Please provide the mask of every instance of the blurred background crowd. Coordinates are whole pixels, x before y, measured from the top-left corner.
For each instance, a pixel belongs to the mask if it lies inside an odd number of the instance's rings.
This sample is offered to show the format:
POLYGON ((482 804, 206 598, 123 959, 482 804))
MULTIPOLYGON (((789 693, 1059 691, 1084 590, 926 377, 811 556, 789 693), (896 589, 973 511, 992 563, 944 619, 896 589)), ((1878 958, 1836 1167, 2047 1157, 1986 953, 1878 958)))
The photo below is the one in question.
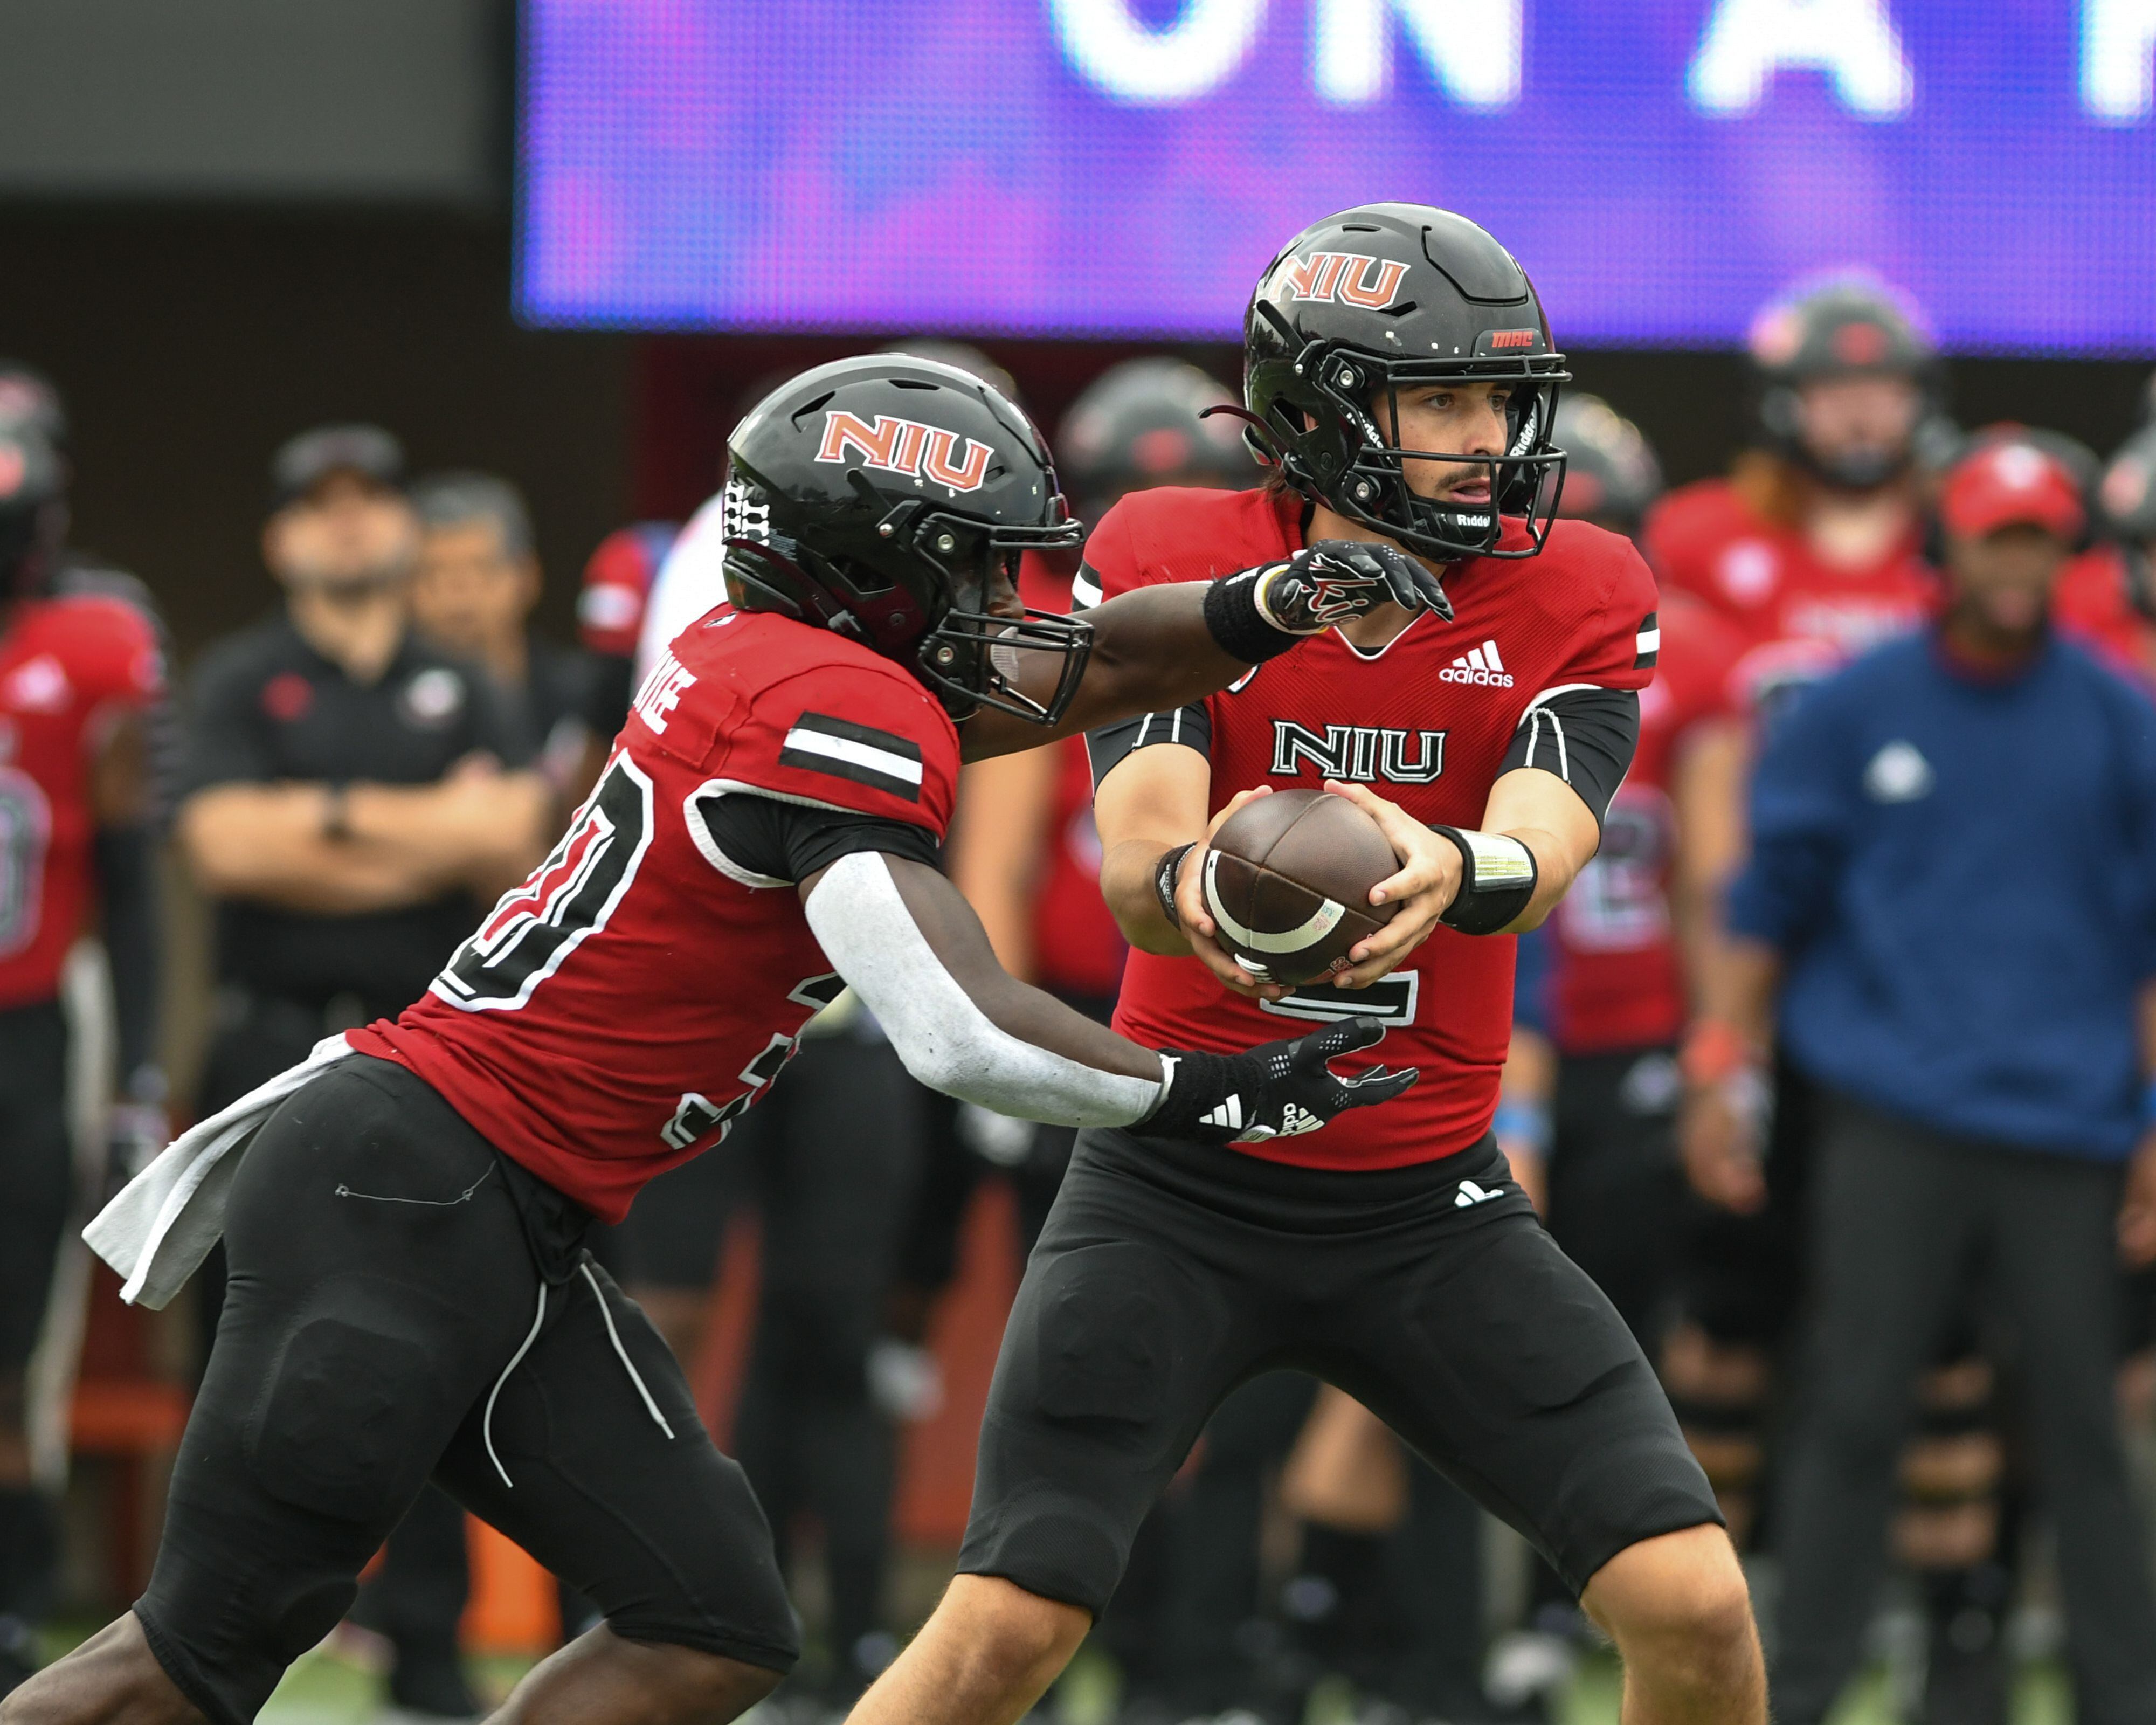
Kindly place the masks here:
MULTIPOLYGON (((1662 583, 1660 658, 1637 759, 1594 861, 1549 928, 1525 941, 1498 1137, 1558 1240, 1602 1284, 1648 1348, 1744 1552, 1781 1679, 1830 1693, 1861 1669, 1861 1717, 1959 1725, 2059 1717, 2120 1634, 2121 1566, 2156 1570, 2143 1531, 2156 1481, 2156 1152, 2097 1127, 2023 1068, 2030 1044, 2099 1092, 2156 1057, 2147 927, 2119 870, 2143 865, 2156 827, 2144 709, 2046 681, 2016 644, 2051 639, 2156 691, 2156 399, 2143 362, 1947 357, 1901 287, 1856 269, 1795 280, 1758 312, 1748 352, 1573 351, 1562 510, 1635 538, 1662 583), (1919 804, 1958 824, 1891 882, 1880 869, 1919 804), (1841 669, 1899 639, 1917 657, 1851 692, 1841 669)), ((400 1009, 559 832, 674 625, 716 601, 708 497, 732 424, 777 378, 882 338, 534 331, 510 319, 507 7, 390 7, 429 47, 389 69, 314 8, 270 57, 238 3, 107 58, 223 67, 184 98, 192 154, 116 169, 136 87, 91 77, 1 117, 0 493, 0 1686, 126 1605, 146 1576, 171 1462, 222 1292, 213 1270, 162 1314, 127 1309, 74 1240, 82 1218, 167 1134, 299 1059, 320 1036, 400 1009)), ((867 1016, 842 999, 722 1149, 654 1184, 602 1250, 684 1360, 706 1420, 748 1471, 790 1568, 814 1651, 767 1713, 802 1725, 836 1715, 927 1612, 963 1529, 978 1416, 1020 1260, 1056 1190, 1069 1137, 956 1105, 913 1084, 867 1016)), ((1045 1707, 1081 1722, 1614 1720, 1607 1656, 1532 1554, 1335 1391, 1278 1373, 1224 1405, 1154 1517, 1092 1651, 1045 1707)), ((434 1495, 385 1548, 350 1623, 267 1717, 470 1717, 505 1669, 581 1628, 588 1608, 434 1495)), ((964 348, 927 331, 884 337, 988 377, 1041 421, 1081 519, 1139 487, 1261 482, 1229 419, 1239 358, 1225 344, 1011 339, 964 348)), ((1123 952, 1097 891, 1086 759, 1075 743, 969 768, 947 862, 1011 971, 1105 1015, 1123 952)), ((0 8, 24 65, 59 54, 60 8, 0 8)), ((1029 601, 1066 608, 1076 567, 1035 562, 1029 601)))

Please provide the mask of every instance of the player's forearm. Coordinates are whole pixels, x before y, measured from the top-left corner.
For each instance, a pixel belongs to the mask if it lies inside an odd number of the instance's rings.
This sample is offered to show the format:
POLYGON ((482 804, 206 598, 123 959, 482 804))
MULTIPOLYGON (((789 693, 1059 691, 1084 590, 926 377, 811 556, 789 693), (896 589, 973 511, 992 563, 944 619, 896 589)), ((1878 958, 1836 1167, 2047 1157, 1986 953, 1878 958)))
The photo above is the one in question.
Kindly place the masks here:
POLYGON ((869 853, 855 853, 824 870, 808 891, 804 906, 808 922, 832 964, 877 1016, 908 1071, 932 1089, 1018 1117, 1073 1126, 1128 1126, 1148 1116, 1160 1101, 1165 1071, 1158 1057, 1002 972, 966 903, 935 871, 869 853))
POLYGON ((225 785, 198 793, 182 806, 177 829, 183 855, 201 888, 212 896, 244 899, 312 914, 351 914, 420 903, 444 891, 442 880, 390 850, 331 837, 332 797, 324 785, 225 785))
POLYGON ((460 779, 422 788, 356 783, 345 790, 343 827, 350 840, 398 859, 421 878, 442 887, 460 884, 480 891, 501 888, 521 878, 542 854, 553 804, 552 792, 539 774, 522 771, 481 779, 460 779))
POLYGON ((1502 835, 1517 840, 1534 855, 1537 869, 1536 886, 1525 909, 1501 931, 1508 933, 1527 932, 1542 926, 1572 886, 1586 859, 1573 856, 1573 848, 1559 835, 1536 827, 1516 827, 1504 829, 1502 835))
POLYGON ((1145 838, 1122 841, 1104 854, 1099 880, 1102 896, 1126 941, 1136 949, 1154 954, 1186 957, 1192 951, 1183 932, 1168 916, 1155 887, 1163 860, 1173 845, 1165 839, 1145 838))
POLYGON ((1055 726, 1044 726, 992 711, 978 712, 961 730, 963 756, 968 762, 1025 749, 1146 711, 1171 710, 1221 691, 1250 670, 1250 661, 1231 656, 1214 639, 1206 620, 1205 595, 1213 583, 1192 582, 1150 586, 1112 598, 1084 614, 1093 631, 1092 646, 1082 680, 1068 709, 1055 726))
POLYGON ((1701 1018, 1730 1028, 1754 1056, 1763 1057, 1774 1037, 1777 999, 1784 969, 1781 954, 1771 946, 1743 937, 1731 937, 1719 942, 1712 962, 1702 978, 1701 1018))

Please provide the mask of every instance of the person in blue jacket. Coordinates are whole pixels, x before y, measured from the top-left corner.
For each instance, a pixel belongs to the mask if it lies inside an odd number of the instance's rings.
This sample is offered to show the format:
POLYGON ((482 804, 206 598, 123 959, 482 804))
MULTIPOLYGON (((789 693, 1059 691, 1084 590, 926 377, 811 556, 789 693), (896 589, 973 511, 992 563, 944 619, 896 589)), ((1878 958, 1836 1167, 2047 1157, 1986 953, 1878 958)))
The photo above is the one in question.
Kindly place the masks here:
MULTIPOLYGON (((2096 1725, 2156 1721, 2156 1613, 2112 1399, 2120 1349, 2120 1267, 2156 1260, 2156 707, 2138 688, 2049 629, 2051 593, 2083 526, 2074 478, 2045 449, 2010 439, 1974 449, 1948 475, 1938 504, 1948 601, 1937 624, 1875 650, 1807 692, 1771 732, 1752 788, 1753 857, 1731 891, 1732 952, 1719 989, 1732 1098, 1752 1093, 1770 1042, 1825 1094, 1810 1189, 1809 1326, 1779 1516, 1784 1569, 1774 1711, 1784 1725, 1820 1725, 1857 1664, 1885 1559, 1896 1470, 1920 1378, 1977 1272, 2014 1333, 2042 1499, 2056 1526, 2080 1718, 2096 1725)), ((1727 1154, 1745 1153, 1747 1111, 1723 1110, 1727 1154)))

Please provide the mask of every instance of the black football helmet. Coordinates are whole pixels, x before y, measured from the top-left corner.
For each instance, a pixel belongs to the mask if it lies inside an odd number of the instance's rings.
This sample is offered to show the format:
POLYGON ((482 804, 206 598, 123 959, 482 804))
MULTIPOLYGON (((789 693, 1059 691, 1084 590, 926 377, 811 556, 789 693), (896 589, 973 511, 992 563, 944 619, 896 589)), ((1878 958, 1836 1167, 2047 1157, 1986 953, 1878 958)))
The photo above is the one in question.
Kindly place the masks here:
POLYGON ((1579 392, 1566 397, 1557 410, 1552 434, 1567 455, 1566 477, 1559 513, 1566 517, 1594 521, 1630 536, 1637 534, 1646 512, 1664 490, 1663 473, 1653 449, 1635 424, 1620 414, 1599 396, 1579 392))
POLYGON ((1429 206, 1379 203, 1335 214, 1300 233, 1263 272, 1245 316, 1245 393, 1252 439, 1295 490, 1429 557, 1448 562, 1477 556, 1531 557, 1543 547, 1566 463, 1550 432, 1560 387, 1570 377, 1525 271, 1493 237, 1466 218, 1429 206), (1414 383, 1510 382, 1509 443, 1502 455, 1469 457, 1401 447, 1394 388, 1414 383), (1404 459, 1466 462, 1493 470, 1491 506, 1467 509, 1418 495, 1407 485, 1404 459), (1523 517, 1530 543, 1508 552, 1496 549, 1505 516, 1523 517))
POLYGON ((1208 415, 1234 401, 1230 392, 1196 365, 1155 355, 1127 360, 1106 370, 1075 402, 1059 426, 1056 444, 1062 475, 1085 515, 1093 518, 1126 492, 1164 485, 1192 485, 1235 489, 1254 485, 1263 476, 1232 418, 1208 415))
POLYGON ((0 422, 0 599, 33 596, 48 592, 68 530, 65 464, 50 439, 32 424, 0 422))
POLYGON ((732 432, 723 506, 728 595, 741 609, 775 612, 843 634, 907 666, 960 719, 984 706, 1043 725, 1055 722, 1075 693, 1092 641, 1089 624, 1043 612, 992 613, 998 574, 1014 584, 1022 552, 1076 547, 1083 531, 1068 515, 1046 447, 1028 418, 996 389, 953 366, 885 353, 834 362, 802 373, 766 396, 732 432), (1039 701, 1019 689, 1020 670, 1039 653, 1060 661, 1054 693, 1039 701))
POLYGON ((1943 386, 1938 351, 1916 309, 1882 281, 1861 272, 1808 280, 1771 302, 1753 322, 1748 345, 1759 390, 1759 419, 1770 447, 1831 487, 1861 491, 1876 489, 1899 477, 1916 459, 1918 429, 1943 413, 1943 386), (1809 447, 1801 434, 1799 395, 1804 384, 1830 378, 1866 375, 1907 377, 1922 396, 1915 427, 1903 446, 1827 459, 1809 447))

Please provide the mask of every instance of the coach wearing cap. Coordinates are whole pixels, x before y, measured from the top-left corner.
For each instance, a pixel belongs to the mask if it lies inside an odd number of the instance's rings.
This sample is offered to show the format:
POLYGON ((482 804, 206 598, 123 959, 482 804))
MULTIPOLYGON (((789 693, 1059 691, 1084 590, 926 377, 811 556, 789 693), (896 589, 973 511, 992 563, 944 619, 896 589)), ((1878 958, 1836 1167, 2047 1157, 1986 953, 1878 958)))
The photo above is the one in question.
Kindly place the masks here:
POLYGON ((1732 891, 1726 1032, 1732 1062, 1757 1058, 1772 1034, 1828 1097, 1812 1178, 1809 1355, 1793 1422, 1782 1507, 1784 1581, 1775 1714, 1788 1725, 1819 1725, 1856 1664, 1885 1555, 1896 1461, 1912 1419, 1913 1391, 1975 1273, 2013 1332, 2045 1506, 2056 1527, 2080 1717, 2106 1722, 2156 1719, 2156 1615, 2113 1409, 2121 1266, 2156 1260, 2156 710, 2138 690, 2048 628, 2050 597, 2084 525, 2075 479, 2043 449, 2012 439, 1975 448, 1948 474, 1938 505, 1947 603, 1936 625, 1871 653, 1803 696, 1768 741, 1753 791, 1753 857, 1732 891))
MULTIPOLYGON (((480 671, 421 642, 408 628, 408 601, 422 526, 405 490, 403 456, 396 439, 374 426, 326 426, 293 439, 275 454, 263 555, 285 594, 282 613, 210 649, 195 675, 176 831, 198 884, 216 902, 218 1017, 198 1102, 206 1115, 299 1060, 321 1037, 408 1006, 476 923, 483 902, 521 876, 544 849, 552 798, 538 775, 520 769, 526 741, 480 671)), ((462 1597, 462 1519, 445 1501, 429 1500, 392 1542, 392 1579, 412 1572, 383 1601, 398 1656, 390 1677, 393 1701, 408 1709, 451 1716, 476 1711, 455 1662, 454 1626, 462 1597)))

